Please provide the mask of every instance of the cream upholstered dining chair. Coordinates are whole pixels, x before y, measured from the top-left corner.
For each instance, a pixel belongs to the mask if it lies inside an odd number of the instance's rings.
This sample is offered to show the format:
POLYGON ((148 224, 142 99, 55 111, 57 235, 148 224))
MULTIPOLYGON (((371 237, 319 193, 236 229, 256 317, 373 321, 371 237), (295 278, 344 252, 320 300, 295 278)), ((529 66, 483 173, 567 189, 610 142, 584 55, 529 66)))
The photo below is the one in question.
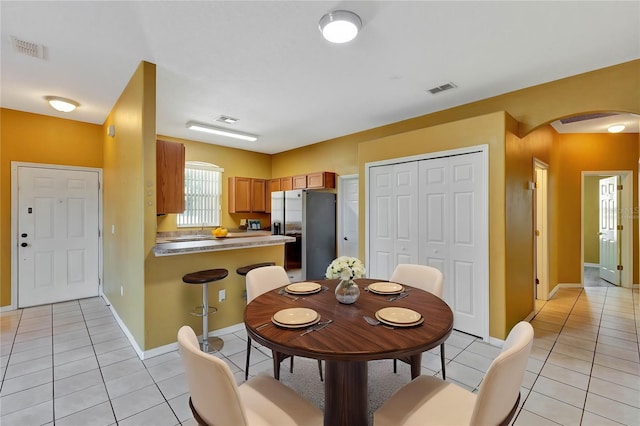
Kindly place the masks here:
MULTIPOLYGON (((290 283, 289 278, 284 268, 276 265, 277 266, 266 266, 254 269, 248 272, 246 276, 246 284, 247 304, 260 295, 267 292, 290 283)), ((293 356, 288 355, 277 352, 272 352, 273 356, 274 377, 279 380, 280 362, 287 358, 291 357, 290 372, 293 373, 293 356)), ((251 346, 251 339, 247 334, 247 344, 245 370, 245 380, 248 380, 251 346)), ((322 361, 318 359, 318 367, 321 381, 323 380, 322 365, 322 361)))
MULTIPOLYGON (((442 299, 443 289, 443 275, 441 271, 434 267, 416 264, 398 264, 395 269, 389 281, 401 284, 405 284, 431 293, 442 299)), ((445 364, 445 345, 443 342, 440 347, 441 366, 443 379, 446 379, 445 364)), ((394 373, 397 372, 397 360, 394 358, 394 373)), ((408 359, 400 359, 405 362, 409 362, 408 359)))
POLYGON ((514 416, 519 404, 522 381, 531 350, 534 334, 533 327, 527 322, 521 321, 511 330, 500 354, 494 359, 486 373, 477 394, 434 376, 420 376, 401 388, 374 413, 374 426, 483 425, 507 425, 514 416))
POLYGON ((284 426, 303 425, 308 426, 323 425, 323 414, 318 408, 286 386, 266 375, 259 375, 238 386, 227 364, 216 356, 200 351, 198 340, 192 328, 184 325, 178 332, 178 341, 181 357, 183 361, 190 394, 189 404, 195 419, 199 425, 231 425, 235 426, 254 425, 263 425, 284 426))

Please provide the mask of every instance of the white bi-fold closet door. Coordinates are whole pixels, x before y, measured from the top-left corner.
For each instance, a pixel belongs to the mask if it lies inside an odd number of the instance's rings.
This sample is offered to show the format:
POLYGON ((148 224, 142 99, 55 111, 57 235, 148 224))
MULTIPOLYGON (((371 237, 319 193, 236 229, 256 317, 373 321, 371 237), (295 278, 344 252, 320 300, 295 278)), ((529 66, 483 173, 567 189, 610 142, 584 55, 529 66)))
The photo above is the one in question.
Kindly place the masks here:
POLYGON ((488 246, 487 195, 487 176, 485 152, 474 152, 369 167, 369 243, 368 276, 388 279, 396 265, 402 263, 416 263, 437 267, 444 273, 444 299, 451 307, 455 315, 454 328, 481 337, 488 338, 488 246))

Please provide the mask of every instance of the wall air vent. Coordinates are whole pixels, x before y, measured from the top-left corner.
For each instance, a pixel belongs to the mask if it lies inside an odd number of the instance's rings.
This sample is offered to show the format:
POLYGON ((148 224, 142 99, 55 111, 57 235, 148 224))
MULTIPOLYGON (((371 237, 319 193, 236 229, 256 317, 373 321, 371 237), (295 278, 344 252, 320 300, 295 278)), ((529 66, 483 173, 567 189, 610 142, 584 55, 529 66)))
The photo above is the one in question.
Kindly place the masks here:
POLYGON ((454 83, 450 82, 449 83, 429 89, 427 91, 432 94, 436 94, 444 91, 452 89, 457 87, 454 83))
POLYGON ((40 59, 44 59, 45 53, 45 46, 25 41, 12 36, 11 39, 13 48, 15 52, 40 59))

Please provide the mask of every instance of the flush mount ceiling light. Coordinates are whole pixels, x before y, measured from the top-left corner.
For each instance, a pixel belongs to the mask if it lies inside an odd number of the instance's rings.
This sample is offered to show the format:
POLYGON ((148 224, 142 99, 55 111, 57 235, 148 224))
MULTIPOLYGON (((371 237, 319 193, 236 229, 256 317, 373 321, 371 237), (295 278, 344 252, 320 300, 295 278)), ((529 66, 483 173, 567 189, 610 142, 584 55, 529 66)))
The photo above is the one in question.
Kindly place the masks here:
POLYGON ((226 129, 192 121, 186 122, 186 127, 191 130, 193 130, 234 138, 253 142, 257 140, 258 136, 233 130, 226 129))
POLYGON ((351 41, 357 36, 362 24, 360 17, 356 14, 350 11, 344 10, 336 10, 325 15, 320 19, 319 28, 324 38, 330 42, 335 43, 343 43, 351 41))
POLYGON ((621 124, 617 124, 619 125, 613 125, 608 127, 608 132, 613 133, 617 133, 621 132, 625 129, 625 125, 621 124))
POLYGON ((75 108, 79 106, 79 103, 70 99, 60 97, 52 96, 46 96, 45 99, 47 100, 51 107, 61 112, 72 112, 75 108))

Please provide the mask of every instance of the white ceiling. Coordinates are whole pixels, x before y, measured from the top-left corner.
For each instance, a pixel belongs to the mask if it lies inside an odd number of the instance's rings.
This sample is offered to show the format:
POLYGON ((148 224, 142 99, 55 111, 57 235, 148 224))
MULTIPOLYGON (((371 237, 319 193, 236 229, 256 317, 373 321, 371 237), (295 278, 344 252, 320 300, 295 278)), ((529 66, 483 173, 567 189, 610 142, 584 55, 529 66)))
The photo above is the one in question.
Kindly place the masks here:
MULTIPOLYGON (((640 1, 535 1, 529 2, 445 1, 105 1, 1 1, 1 107, 102 124, 142 59, 157 64, 157 130, 159 134, 267 153, 275 153, 441 110, 526 87, 640 58, 640 1), (361 17, 364 27, 352 43, 335 45, 323 40, 317 26, 323 14, 336 9, 350 9, 361 17), (189 119, 260 135, 258 142, 247 142, 190 131, 184 125, 189 119), (34 58, 12 51, 11 36, 45 46, 45 59, 34 58), (48 94, 74 99, 82 105, 67 115, 52 110, 43 99, 48 94), (426 90, 452 81, 458 88, 431 96, 426 90), (240 119, 235 125, 227 125, 214 121, 222 114, 240 119)), ((637 131, 638 117, 631 121, 637 131)))

